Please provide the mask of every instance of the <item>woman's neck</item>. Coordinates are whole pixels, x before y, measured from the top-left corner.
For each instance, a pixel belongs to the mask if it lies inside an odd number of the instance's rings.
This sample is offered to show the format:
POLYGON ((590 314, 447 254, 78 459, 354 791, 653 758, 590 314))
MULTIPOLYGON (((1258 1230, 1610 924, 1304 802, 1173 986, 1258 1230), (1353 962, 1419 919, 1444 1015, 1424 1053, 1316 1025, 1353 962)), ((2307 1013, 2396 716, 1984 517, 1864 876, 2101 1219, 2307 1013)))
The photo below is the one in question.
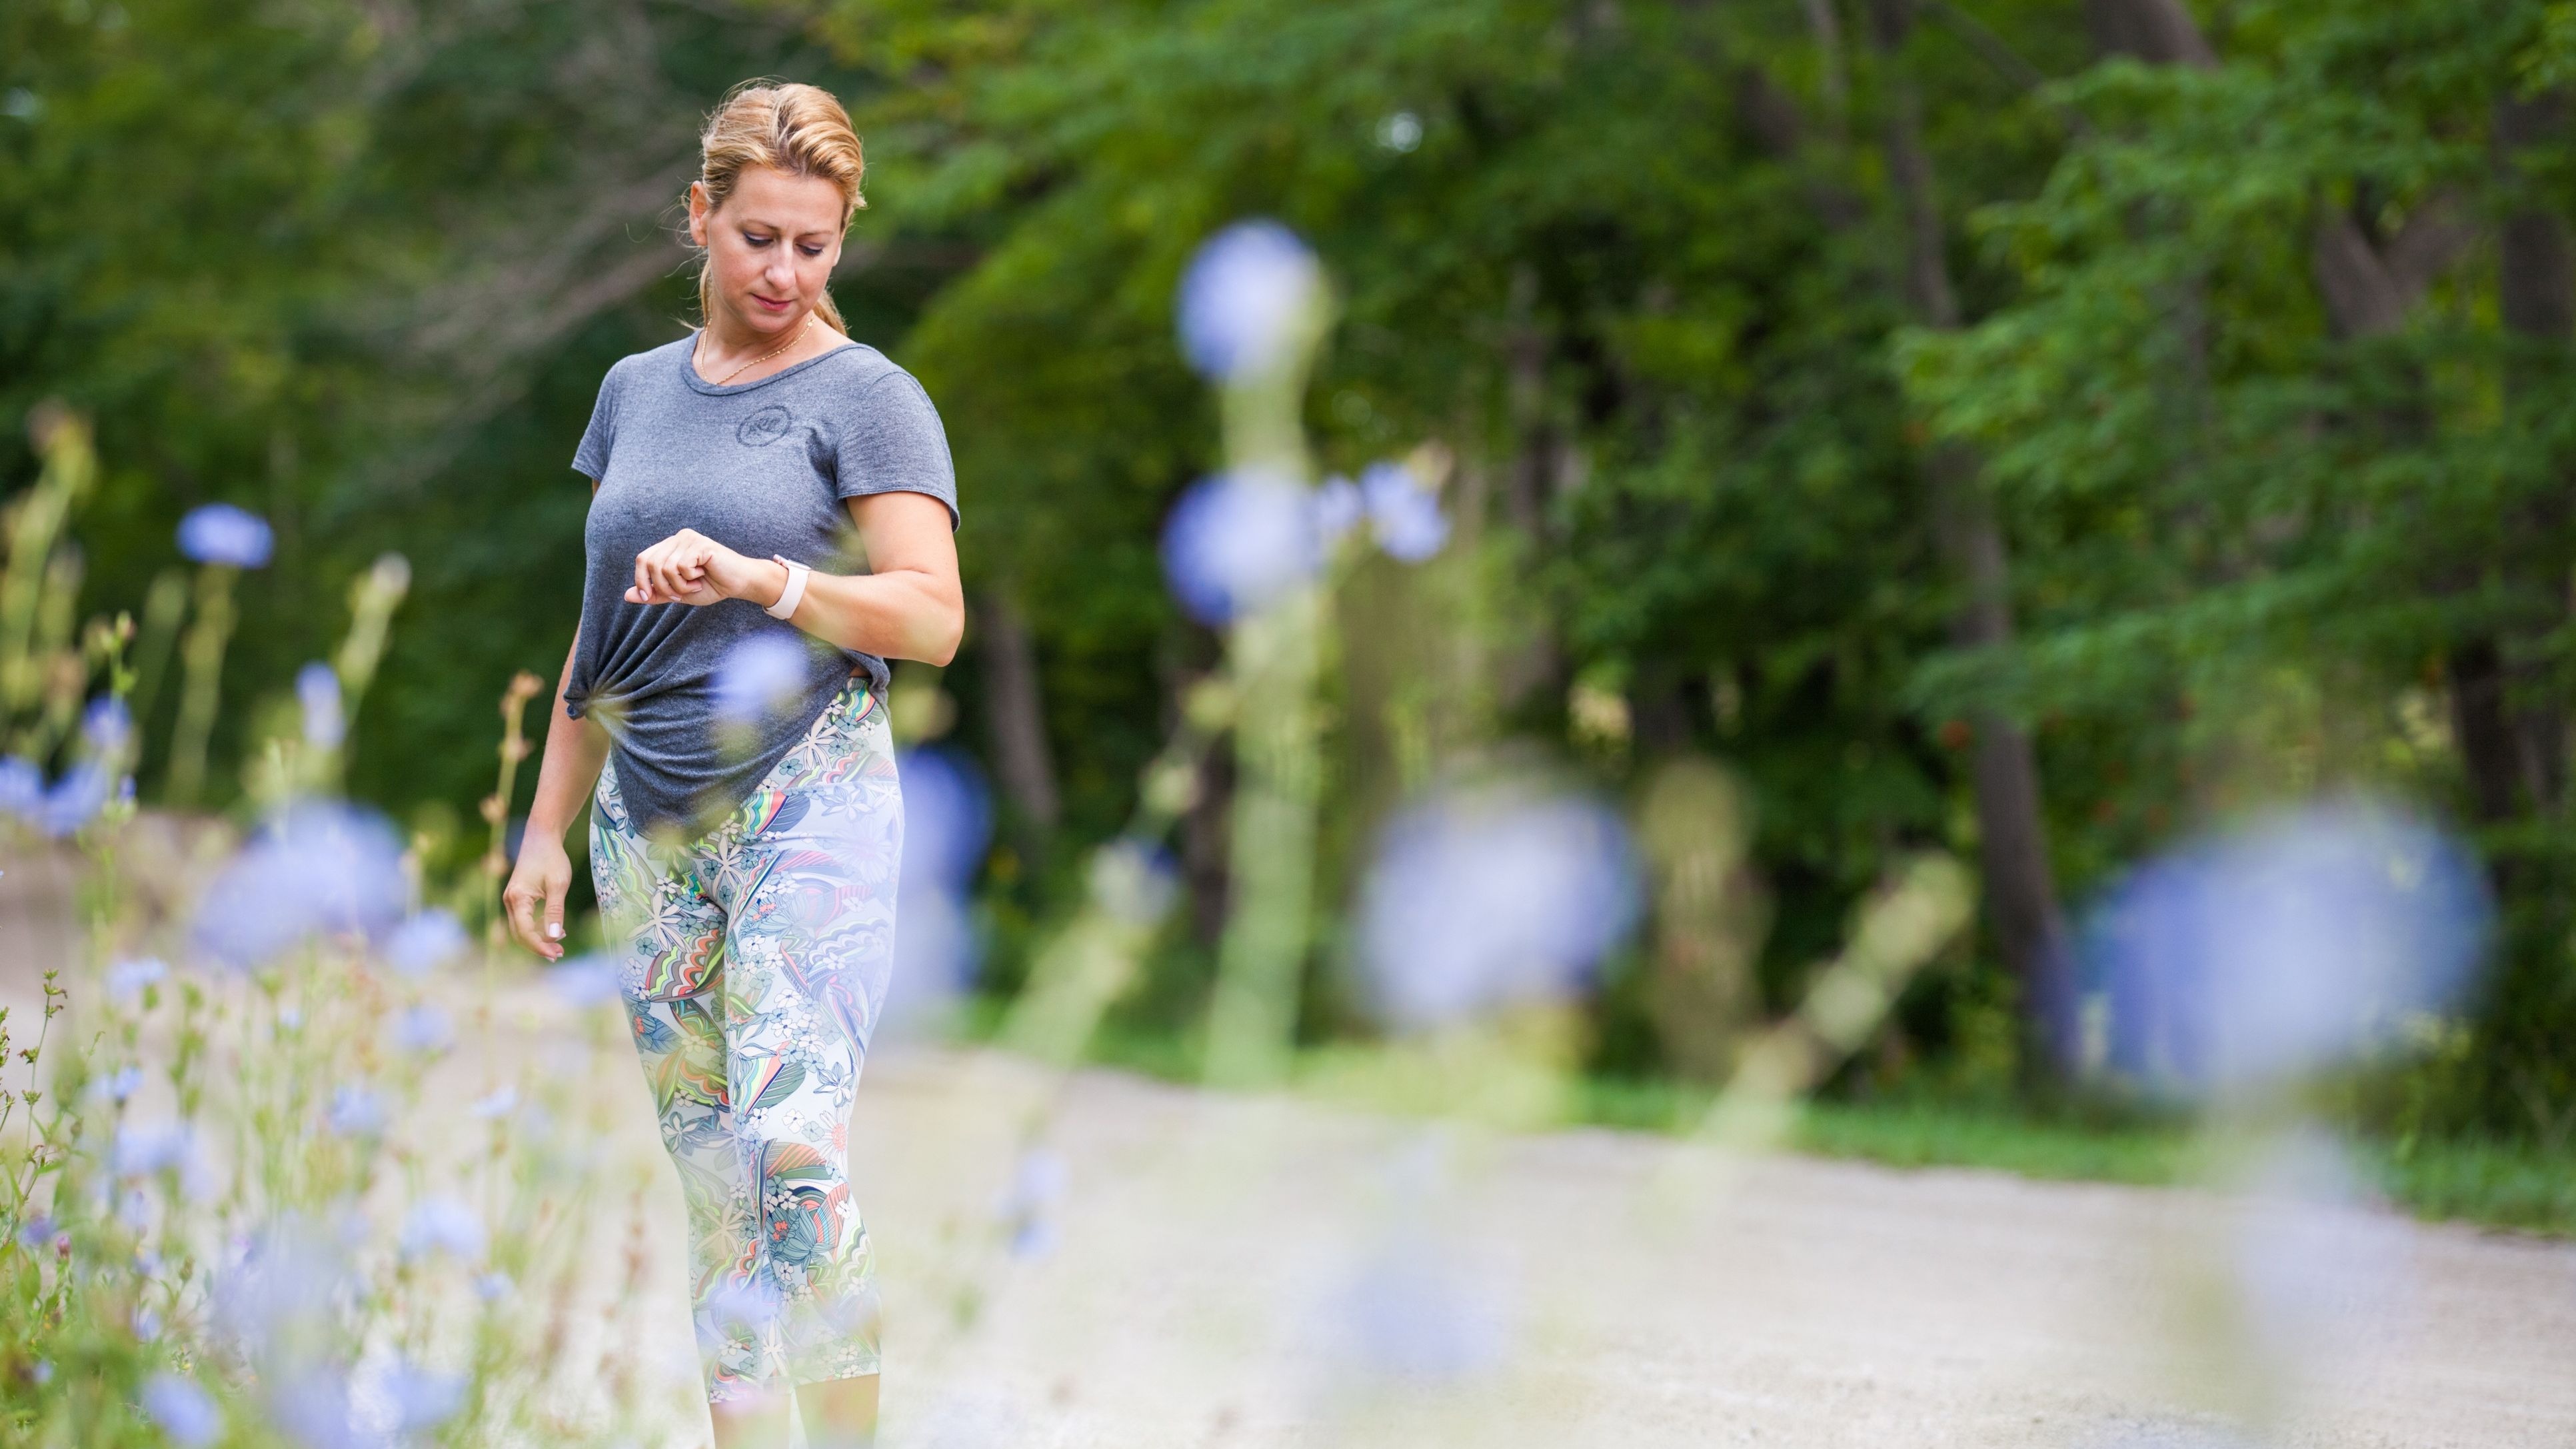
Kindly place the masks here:
POLYGON ((702 330, 693 349, 693 362, 702 380, 721 386, 756 381, 841 344, 842 338, 810 309, 799 320, 776 332, 760 333, 746 326, 720 307, 702 330))

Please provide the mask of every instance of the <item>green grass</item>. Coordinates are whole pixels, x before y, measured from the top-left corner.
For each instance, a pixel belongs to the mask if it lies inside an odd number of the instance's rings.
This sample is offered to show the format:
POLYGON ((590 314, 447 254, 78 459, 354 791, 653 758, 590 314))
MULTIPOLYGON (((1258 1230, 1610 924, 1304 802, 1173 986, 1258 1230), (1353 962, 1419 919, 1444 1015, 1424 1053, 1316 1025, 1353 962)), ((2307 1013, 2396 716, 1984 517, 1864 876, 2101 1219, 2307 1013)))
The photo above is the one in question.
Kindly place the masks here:
POLYGON ((1959 1166, 1997 1170, 2031 1178, 2164 1185, 2180 1181, 2187 1169, 2192 1139, 2176 1129, 2125 1125, 2087 1126, 2017 1118, 2004 1112, 1962 1109, 1934 1102, 1861 1103, 1813 1103, 1803 1112, 1794 1141, 1800 1150, 1828 1157, 1862 1159, 1900 1167, 1959 1166))
POLYGON ((2563 1238, 2576 1238, 2576 1163, 2565 1153, 2550 1154, 2530 1145, 2483 1142, 2433 1141, 2416 1143, 2407 1151, 2377 1150, 2381 1181, 2393 1199, 2420 1218, 2454 1220, 2563 1238))

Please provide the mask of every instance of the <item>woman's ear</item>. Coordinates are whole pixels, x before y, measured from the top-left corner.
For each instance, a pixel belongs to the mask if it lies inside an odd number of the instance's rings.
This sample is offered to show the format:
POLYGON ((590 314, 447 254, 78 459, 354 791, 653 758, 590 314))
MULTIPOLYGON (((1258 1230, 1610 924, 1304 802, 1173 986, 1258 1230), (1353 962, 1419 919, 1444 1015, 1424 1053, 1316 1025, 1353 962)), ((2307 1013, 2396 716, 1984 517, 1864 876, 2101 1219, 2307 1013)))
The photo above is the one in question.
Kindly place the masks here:
POLYGON ((704 183, 692 180, 688 191, 689 231, 692 244, 703 248, 708 243, 706 222, 711 209, 704 183))

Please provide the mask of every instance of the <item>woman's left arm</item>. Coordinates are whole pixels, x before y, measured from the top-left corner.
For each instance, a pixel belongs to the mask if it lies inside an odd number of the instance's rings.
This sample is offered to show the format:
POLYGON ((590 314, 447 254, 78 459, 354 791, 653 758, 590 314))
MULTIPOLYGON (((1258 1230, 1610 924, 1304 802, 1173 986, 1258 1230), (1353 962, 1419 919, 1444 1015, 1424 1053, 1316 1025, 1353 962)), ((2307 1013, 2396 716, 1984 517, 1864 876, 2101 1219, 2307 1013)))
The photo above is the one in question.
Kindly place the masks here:
MULTIPOLYGON (((964 605, 948 508, 939 498, 897 490, 845 500, 871 571, 857 576, 812 572, 791 621, 803 631, 841 647, 889 659, 911 659, 944 666, 953 658, 964 628, 964 605)), ((626 600, 640 604, 671 602, 702 606, 733 598, 766 608, 776 603, 787 587, 789 571, 775 560, 749 558, 686 528, 639 554, 626 600)))

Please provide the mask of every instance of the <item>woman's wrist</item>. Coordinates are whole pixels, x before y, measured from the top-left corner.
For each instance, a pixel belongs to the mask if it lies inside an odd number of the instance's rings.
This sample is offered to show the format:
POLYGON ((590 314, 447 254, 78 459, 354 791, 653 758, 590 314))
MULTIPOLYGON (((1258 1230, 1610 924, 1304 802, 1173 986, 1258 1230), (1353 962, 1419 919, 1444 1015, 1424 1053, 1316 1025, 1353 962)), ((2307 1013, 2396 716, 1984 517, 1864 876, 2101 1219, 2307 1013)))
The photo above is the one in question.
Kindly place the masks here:
POLYGON ((730 598, 743 600, 765 609, 772 605, 781 597, 788 583, 788 571, 784 565, 770 560, 754 560, 738 557, 740 565, 737 576, 729 581, 730 587, 720 585, 719 591, 730 598))
POLYGON ((569 817, 558 822, 533 809, 524 825, 522 833, 523 849, 525 841, 544 840, 562 848, 571 823, 569 817))

